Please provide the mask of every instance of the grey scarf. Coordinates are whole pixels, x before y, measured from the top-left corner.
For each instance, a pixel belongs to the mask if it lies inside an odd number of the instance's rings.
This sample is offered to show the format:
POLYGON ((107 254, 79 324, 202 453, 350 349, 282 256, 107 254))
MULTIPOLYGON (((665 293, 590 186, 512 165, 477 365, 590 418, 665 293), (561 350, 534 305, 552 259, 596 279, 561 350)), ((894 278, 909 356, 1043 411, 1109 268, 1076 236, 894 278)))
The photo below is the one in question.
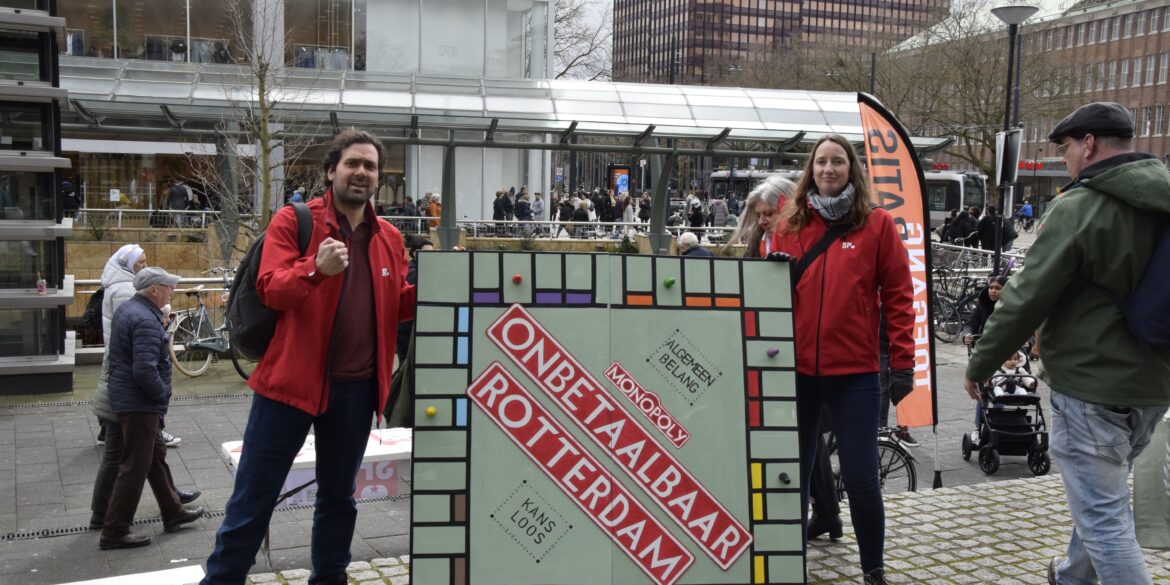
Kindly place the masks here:
POLYGON ((808 198, 812 206, 826 221, 831 222, 839 220, 847 215, 854 202, 855 190, 853 184, 848 184, 844 190, 836 196, 822 196, 812 189, 808 193, 808 198))

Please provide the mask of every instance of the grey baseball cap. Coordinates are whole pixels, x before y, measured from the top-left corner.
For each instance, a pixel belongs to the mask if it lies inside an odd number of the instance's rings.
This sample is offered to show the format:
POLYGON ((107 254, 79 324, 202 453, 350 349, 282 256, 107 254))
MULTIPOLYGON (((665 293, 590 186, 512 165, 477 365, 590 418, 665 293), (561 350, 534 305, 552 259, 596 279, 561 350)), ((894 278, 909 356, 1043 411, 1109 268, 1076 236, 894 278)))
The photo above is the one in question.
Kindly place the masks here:
POLYGON ((146 267, 139 271, 134 277, 133 284, 136 291, 141 291, 152 285, 159 284, 169 286, 176 286, 180 281, 182 277, 168 273, 160 267, 146 267))

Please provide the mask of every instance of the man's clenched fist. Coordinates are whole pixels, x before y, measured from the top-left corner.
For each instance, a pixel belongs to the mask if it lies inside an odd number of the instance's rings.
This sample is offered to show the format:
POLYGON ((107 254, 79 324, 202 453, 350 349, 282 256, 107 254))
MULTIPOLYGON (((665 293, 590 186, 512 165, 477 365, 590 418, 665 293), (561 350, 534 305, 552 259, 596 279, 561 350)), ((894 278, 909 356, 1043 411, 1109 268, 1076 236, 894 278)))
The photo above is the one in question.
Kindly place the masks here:
POLYGON ((316 255, 316 266, 318 271, 328 276, 332 276, 340 273, 348 267, 349 260, 347 247, 344 243, 328 237, 321 242, 316 255))

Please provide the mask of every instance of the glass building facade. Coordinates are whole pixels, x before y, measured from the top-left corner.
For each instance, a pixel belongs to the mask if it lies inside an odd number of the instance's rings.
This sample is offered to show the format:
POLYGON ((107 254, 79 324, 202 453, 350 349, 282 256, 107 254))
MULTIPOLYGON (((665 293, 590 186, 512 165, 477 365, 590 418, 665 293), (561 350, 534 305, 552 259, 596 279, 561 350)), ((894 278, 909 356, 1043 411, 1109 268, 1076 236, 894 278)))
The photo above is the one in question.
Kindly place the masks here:
POLYGON ((58 40, 64 32, 64 20, 54 16, 52 2, 32 0, 0 0, 0 7, 20 10, 0 10, 0 393, 71 392, 73 363, 72 339, 67 337, 64 327, 65 307, 73 301, 73 279, 64 272, 64 237, 70 233, 71 221, 63 218, 58 196, 59 172, 70 164, 60 153, 60 108, 67 94, 58 87, 58 40))

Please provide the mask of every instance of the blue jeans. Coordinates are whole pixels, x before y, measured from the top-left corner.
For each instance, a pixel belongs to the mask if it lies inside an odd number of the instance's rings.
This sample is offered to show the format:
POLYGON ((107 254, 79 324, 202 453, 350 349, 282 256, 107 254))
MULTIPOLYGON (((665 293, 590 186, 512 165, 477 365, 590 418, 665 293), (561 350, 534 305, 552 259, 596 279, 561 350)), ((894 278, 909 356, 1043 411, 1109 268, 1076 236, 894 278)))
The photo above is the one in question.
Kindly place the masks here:
POLYGON ((351 559, 350 547, 357 515, 354 497, 355 477, 363 457, 377 403, 377 381, 372 380, 331 384, 329 402, 324 414, 315 416, 255 393, 244 436, 244 447, 235 478, 234 490, 227 504, 225 518, 217 532, 215 548, 208 559, 202 585, 239 585, 244 583, 268 528, 275 504, 293 462, 312 426, 315 432, 317 490, 311 540, 312 584, 344 572, 351 559))
POLYGON ((1127 480, 1134 459, 1148 444, 1155 427, 1167 410, 1167 406, 1129 407, 1110 407, 1082 401, 1060 393, 1054 389, 1051 395, 1051 452, 1061 471, 1073 524, 1067 559, 1056 570, 1056 581, 1062 585, 1093 585, 1099 581, 1103 585, 1152 585, 1152 580, 1137 542, 1127 480))
POLYGON ((828 407, 837 440, 838 456, 860 554, 861 568, 866 573, 883 566, 885 517, 878 473, 877 433, 879 426, 880 391, 878 374, 813 377, 798 374, 796 379, 798 419, 801 450, 801 492, 802 514, 807 515, 810 483, 816 452, 816 438, 819 432, 819 415, 822 404, 828 407))

